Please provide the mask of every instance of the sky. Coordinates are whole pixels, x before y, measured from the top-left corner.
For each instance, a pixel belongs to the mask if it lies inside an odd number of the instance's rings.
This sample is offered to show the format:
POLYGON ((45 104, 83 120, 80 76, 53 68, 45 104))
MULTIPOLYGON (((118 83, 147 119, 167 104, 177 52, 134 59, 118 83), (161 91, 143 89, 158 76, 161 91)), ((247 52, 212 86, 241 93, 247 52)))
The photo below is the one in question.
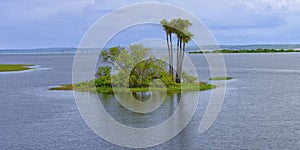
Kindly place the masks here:
MULTIPOLYGON (((300 44, 300 0, 27 0, 0 0, 0 49, 31 48, 64 47, 77 47, 81 39, 89 28, 99 19, 105 15, 121 7, 135 3, 148 2, 160 2, 175 5, 183 8, 199 18, 211 31, 219 44, 223 45, 254 44, 300 44)), ((164 37, 163 31, 152 33, 155 38, 164 37)), ((140 26, 138 30, 142 33, 147 31, 150 27, 145 25, 144 30, 140 26)), ((130 42, 134 40, 134 34, 125 36, 130 42)), ((127 44, 125 40, 120 40, 123 44, 127 44)), ((157 26, 153 28, 159 29, 157 26)))

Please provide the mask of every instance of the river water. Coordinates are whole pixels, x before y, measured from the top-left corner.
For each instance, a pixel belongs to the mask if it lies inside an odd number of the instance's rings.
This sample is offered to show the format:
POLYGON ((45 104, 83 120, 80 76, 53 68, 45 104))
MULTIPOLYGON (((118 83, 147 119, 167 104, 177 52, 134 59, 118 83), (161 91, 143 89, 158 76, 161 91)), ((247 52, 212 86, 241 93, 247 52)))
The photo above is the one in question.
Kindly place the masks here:
MULTIPOLYGON (((226 96, 221 110, 215 122, 206 132, 199 134, 198 128, 207 105, 211 91, 201 92, 198 107, 194 116, 185 129, 179 135, 167 142, 148 149, 271 149, 295 149, 300 148, 300 53, 278 53, 274 54, 224 54, 228 75, 235 78, 227 82, 226 96)), ((35 64, 37 69, 15 73, 0 73, 0 149, 127 149, 108 142, 99 137, 86 125, 77 108, 72 91, 47 91, 49 87, 72 82, 72 67, 74 54, 1 54, 0 63, 35 64)), ((102 104, 112 117, 123 124, 134 127, 148 127, 156 125, 170 117, 178 104, 178 95, 170 94, 161 107, 153 113, 141 114, 130 112, 117 103, 112 95, 99 95, 102 99, 102 104)), ((209 68, 202 54, 189 55, 194 63, 202 81, 209 82, 209 68)))

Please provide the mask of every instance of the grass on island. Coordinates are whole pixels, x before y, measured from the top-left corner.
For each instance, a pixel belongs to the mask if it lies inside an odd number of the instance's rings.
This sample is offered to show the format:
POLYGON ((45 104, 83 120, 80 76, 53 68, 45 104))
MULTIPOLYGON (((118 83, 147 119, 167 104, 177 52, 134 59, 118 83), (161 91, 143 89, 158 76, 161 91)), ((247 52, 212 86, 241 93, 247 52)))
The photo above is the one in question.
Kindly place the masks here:
POLYGON ((58 87, 49 88, 49 90, 73 90, 73 85, 71 84, 65 84, 67 85, 62 85, 58 87))
POLYGON ((223 50, 207 51, 197 51, 189 52, 189 54, 194 54, 211 53, 285 53, 300 52, 300 50, 288 49, 290 50, 283 49, 277 50, 279 49, 259 49, 247 50, 241 49, 243 50, 233 50, 223 49, 223 50))
POLYGON ((0 72, 4 72, 17 71, 22 71, 32 69, 28 67, 30 66, 34 66, 33 65, 23 64, 0 64, 0 72))
MULTIPOLYGON (((62 85, 58 87, 49 88, 49 90, 73 90, 87 92, 109 93, 120 92, 124 92, 128 90, 125 88, 114 88, 114 89, 111 87, 97 87, 96 89, 91 87, 86 87, 78 85, 66 84, 68 85, 62 85)), ((216 86, 214 85, 203 82, 198 82, 200 83, 185 83, 179 84, 179 83, 174 86, 168 87, 167 90, 168 93, 174 93, 184 91, 201 91, 208 90, 216 88, 216 86)), ((133 92, 145 92, 149 91, 149 88, 147 87, 143 87, 139 88, 130 88, 130 91, 133 92)), ((154 88, 155 91, 162 91, 166 89, 160 88, 154 88)))
POLYGON ((230 77, 211 77, 213 78, 209 78, 209 80, 232 80, 234 78, 230 77))

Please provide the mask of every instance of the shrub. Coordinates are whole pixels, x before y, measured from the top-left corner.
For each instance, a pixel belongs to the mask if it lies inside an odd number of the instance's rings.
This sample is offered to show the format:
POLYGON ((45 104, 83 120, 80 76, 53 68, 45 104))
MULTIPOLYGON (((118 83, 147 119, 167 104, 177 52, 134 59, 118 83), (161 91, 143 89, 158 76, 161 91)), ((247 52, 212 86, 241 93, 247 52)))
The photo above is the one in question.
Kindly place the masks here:
POLYGON ((97 78, 98 77, 105 76, 109 76, 111 73, 111 69, 113 69, 109 66, 101 66, 103 67, 99 67, 96 73, 97 78))
POLYGON ((198 78, 190 75, 185 72, 183 72, 182 76, 185 83, 194 83, 197 79, 198 78))
POLYGON ((111 87, 111 77, 109 76, 102 76, 98 78, 95 80, 95 86, 98 87, 111 87))

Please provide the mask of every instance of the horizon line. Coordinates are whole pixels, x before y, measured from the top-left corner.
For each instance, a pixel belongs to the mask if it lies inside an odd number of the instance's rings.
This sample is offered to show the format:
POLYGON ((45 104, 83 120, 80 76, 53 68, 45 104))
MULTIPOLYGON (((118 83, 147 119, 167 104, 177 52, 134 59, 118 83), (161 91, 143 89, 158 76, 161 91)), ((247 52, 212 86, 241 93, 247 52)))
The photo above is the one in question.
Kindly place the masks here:
MULTIPOLYGON (((54 49, 78 49, 78 47, 68 46, 64 47, 45 47, 29 48, 0 48, 0 50, 37 50, 54 49)), ((220 44, 217 46, 259 46, 276 45, 300 45, 300 43, 296 44, 289 44, 285 43, 279 44, 265 43, 267 44, 220 44)), ((86 47, 86 48, 83 49, 94 49, 96 48, 93 48, 89 47, 91 48, 86 47)), ((189 47, 197 47, 195 46, 186 46, 189 47)), ((205 46, 212 46, 210 45, 202 45, 205 46)), ((111 48, 109 47, 103 47, 106 48, 111 48)), ((118 45, 121 47, 124 47, 122 46, 118 45)), ((99 47, 97 48, 96 49, 101 48, 99 47)), ((111 46, 114 47, 116 46, 111 46)))

